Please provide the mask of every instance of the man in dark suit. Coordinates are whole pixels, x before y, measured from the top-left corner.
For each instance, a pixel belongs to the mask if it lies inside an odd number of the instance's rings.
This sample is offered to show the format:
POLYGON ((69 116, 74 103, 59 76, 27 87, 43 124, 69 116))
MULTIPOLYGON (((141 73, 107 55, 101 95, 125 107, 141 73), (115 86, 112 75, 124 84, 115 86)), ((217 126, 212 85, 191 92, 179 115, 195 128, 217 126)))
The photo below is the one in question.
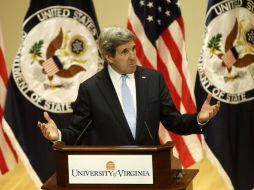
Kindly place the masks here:
POLYGON ((77 139, 84 145, 159 145, 159 124, 161 121, 165 128, 178 134, 186 135, 196 133, 201 133, 205 130, 206 124, 218 111, 220 106, 220 102, 214 105, 210 105, 211 95, 208 96, 199 113, 193 114, 181 114, 175 107, 171 98, 163 77, 159 72, 137 66, 136 53, 136 47, 134 41, 134 35, 126 29, 118 27, 112 27, 104 30, 99 37, 98 42, 100 53, 108 64, 107 66, 95 75, 81 84, 79 88, 78 96, 73 107, 73 118, 70 126, 59 131, 55 123, 49 116, 47 112, 43 113, 47 123, 38 122, 38 126, 41 130, 46 139, 53 141, 62 140, 69 145, 76 144, 77 139), (84 132, 79 140, 78 138, 82 132, 84 132))

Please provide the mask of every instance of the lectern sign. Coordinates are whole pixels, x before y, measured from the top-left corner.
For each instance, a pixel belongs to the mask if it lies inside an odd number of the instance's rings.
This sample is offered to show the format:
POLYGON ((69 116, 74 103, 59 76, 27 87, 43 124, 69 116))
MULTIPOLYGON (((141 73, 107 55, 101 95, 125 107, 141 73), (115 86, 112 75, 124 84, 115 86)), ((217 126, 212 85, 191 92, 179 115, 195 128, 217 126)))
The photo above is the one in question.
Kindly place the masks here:
POLYGON ((68 155, 69 184, 153 184, 153 172, 152 155, 68 155))

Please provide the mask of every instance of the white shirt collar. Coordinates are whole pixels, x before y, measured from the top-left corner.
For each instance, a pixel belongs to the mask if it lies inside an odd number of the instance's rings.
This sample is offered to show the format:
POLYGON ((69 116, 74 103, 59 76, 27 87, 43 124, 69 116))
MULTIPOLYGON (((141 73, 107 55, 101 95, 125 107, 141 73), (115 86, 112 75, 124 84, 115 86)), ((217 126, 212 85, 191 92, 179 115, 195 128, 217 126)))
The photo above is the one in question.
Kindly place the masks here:
MULTIPOLYGON (((113 81, 119 81, 121 78, 122 74, 121 74, 116 71, 108 64, 108 71, 110 76, 113 81)), ((128 78, 130 79, 134 79, 134 73, 130 73, 132 74, 127 74, 128 78)))

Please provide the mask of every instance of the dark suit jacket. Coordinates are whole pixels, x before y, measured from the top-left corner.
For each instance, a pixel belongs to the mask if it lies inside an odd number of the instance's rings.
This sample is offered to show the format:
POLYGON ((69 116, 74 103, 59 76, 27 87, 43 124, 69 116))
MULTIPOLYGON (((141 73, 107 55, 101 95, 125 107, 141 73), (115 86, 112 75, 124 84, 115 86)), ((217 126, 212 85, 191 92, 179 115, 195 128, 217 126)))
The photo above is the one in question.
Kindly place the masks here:
POLYGON ((135 140, 133 138, 112 82, 109 75, 107 68, 105 68, 92 77, 81 84, 79 88, 78 96, 73 107, 73 113, 74 115, 70 127, 61 130, 62 134, 62 139, 65 143, 70 145, 73 144, 82 131, 91 119, 93 121, 88 127, 79 142, 84 145, 159 145, 159 137, 158 133, 160 120, 168 130, 176 133, 185 135, 195 133, 202 133, 197 123, 197 114, 187 114, 181 115, 175 107, 171 98, 169 92, 162 75, 158 72, 153 70, 138 67, 135 73, 137 106, 137 123, 135 140))

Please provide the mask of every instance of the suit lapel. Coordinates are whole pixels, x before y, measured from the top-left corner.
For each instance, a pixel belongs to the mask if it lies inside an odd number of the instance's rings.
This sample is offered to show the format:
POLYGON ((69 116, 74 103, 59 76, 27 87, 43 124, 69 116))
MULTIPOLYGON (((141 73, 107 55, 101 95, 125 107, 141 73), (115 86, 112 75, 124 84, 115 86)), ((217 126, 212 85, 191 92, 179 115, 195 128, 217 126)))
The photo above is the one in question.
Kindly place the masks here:
POLYGON ((99 81, 97 84, 97 85, 105 99, 109 107, 111 111, 112 111, 119 123, 119 126, 122 127, 122 128, 124 132, 133 143, 134 141, 134 139, 131 132, 126 119, 125 118, 122 108, 117 95, 110 77, 108 72, 107 68, 104 68, 98 76, 99 81))
POLYGON ((136 90, 137 108, 137 122, 136 137, 136 141, 141 133, 142 133, 144 125, 144 120, 145 108, 147 100, 147 96, 146 96, 148 89, 148 80, 149 80, 148 76, 144 74, 142 68, 138 67, 136 73, 135 72, 136 90))

